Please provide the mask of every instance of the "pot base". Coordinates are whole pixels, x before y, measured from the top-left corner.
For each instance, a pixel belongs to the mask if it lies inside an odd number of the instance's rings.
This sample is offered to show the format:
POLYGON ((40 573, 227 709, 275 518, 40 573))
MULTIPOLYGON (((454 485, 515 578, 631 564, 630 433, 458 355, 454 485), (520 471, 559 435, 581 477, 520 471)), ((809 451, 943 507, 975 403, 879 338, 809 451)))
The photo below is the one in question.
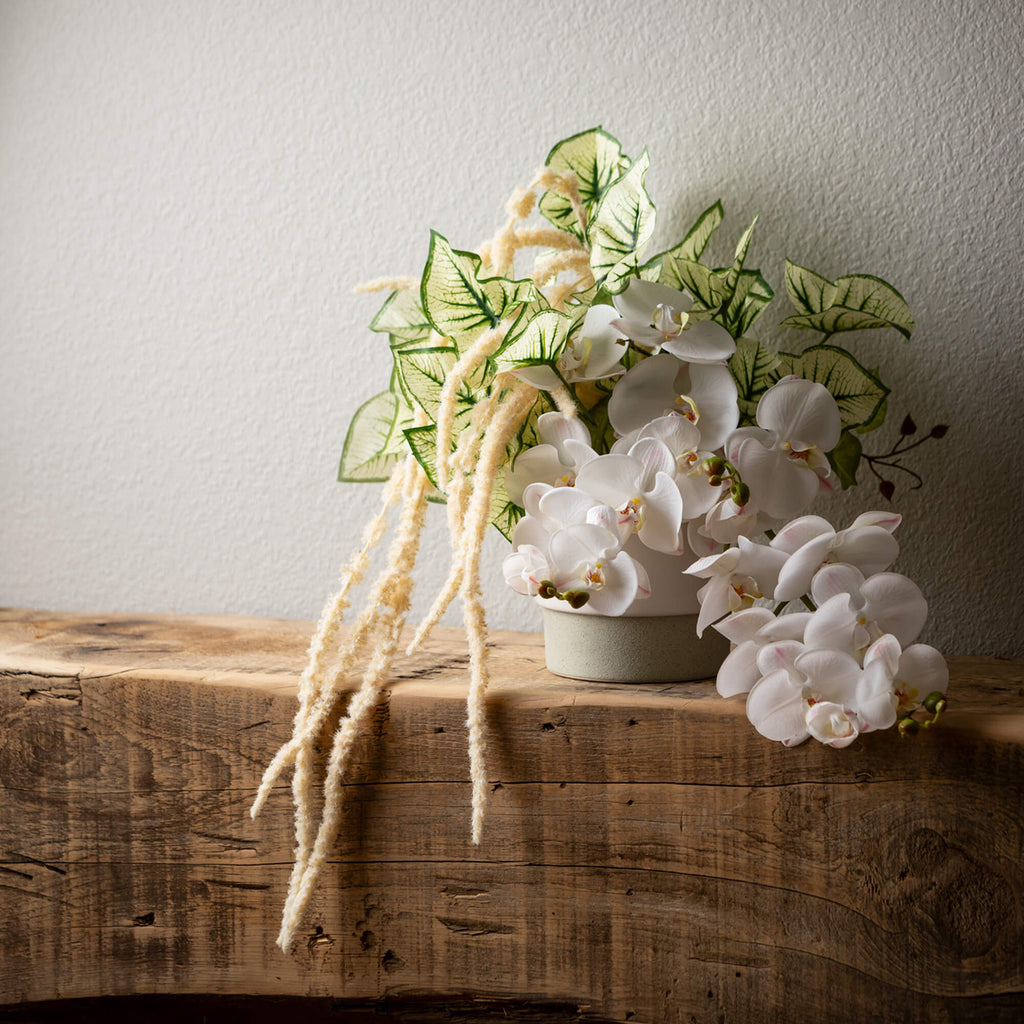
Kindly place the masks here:
POLYGON ((551 672, 564 677, 590 681, 626 682, 673 682, 713 679, 729 650, 729 642, 710 630, 700 639, 695 633, 698 615, 642 616, 612 617, 576 614, 543 608, 546 665, 551 672))

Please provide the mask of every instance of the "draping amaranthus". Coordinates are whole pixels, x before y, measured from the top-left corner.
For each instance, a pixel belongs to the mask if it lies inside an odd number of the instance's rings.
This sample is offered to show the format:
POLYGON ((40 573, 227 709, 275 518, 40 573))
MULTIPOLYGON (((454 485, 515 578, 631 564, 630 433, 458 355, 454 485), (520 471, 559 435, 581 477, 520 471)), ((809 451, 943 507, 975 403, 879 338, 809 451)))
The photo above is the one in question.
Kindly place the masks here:
MULTIPOLYGON (((257 814, 282 772, 292 767, 297 854, 278 943, 290 947, 338 828, 344 780, 356 736, 366 728, 391 664, 407 614, 412 572, 428 499, 447 503, 452 568, 411 645, 419 644, 455 598, 461 603, 471 661, 467 714, 473 843, 481 839, 488 788, 483 700, 487 684, 486 631, 479 579, 480 546, 488 525, 495 525, 517 548, 504 567, 507 579, 521 592, 617 615, 649 589, 649 577, 622 546, 632 536, 655 551, 736 558, 758 534, 793 515, 821 490, 851 486, 865 463, 890 498, 902 454, 911 444, 877 456, 864 452, 860 438, 885 420, 889 388, 834 340, 853 330, 891 328, 908 340, 915 325, 905 302, 893 287, 871 275, 823 276, 787 261, 784 281, 793 311, 781 324, 821 335, 810 347, 778 353, 750 333, 775 294, 763 275, 747 263, 754 224, 746 229, 723 267, 701 262, 725 215, 720 201, 705 209, 679 243, 650 254, 656 212, 644 185, 649 156, 629 158, 614 138, 598 127, 558 142, 527 188, 513 191, 503 226, 477 252, 460 250, 434 231, 421 277, 377 279, 364 289, 391 292, 370 327, 387 337, 393 359, 390 386, 358 408, 345 442, 339 476, 344 481, 387 482, 383 504, 322 613, 302 678, 294 732, 267 769, 251 813, 257 814), (396 504, 398 521, 387 563, 350 632, 340 636, 340 619, 396 504), (317 777, 315 750, 338 702, 348 698, 348 675, 363 654, 368 665, 332 739, 325 778, 317 777), (313 789, 322 781, 325 807, 317 817, 313 789), (544 222, 526 223, 536 207, 544 222)), ((878 662, 890 665, 892 649, 883 645, 861 671, 878 662)), ((814 728, 834 728, 817 711, 814 728)))

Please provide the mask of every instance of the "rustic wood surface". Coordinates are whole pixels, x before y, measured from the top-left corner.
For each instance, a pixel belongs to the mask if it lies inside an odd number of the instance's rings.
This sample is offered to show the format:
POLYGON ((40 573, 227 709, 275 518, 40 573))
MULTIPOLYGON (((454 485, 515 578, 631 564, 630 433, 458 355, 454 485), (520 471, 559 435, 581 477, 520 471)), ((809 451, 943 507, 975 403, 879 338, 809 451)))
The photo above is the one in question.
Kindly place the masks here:
POLYGON ((892 732, 864 737, 844 752, 810 744, 788 751, 759 737, 746 722, 742 700, 722 701, 709 683, 631 686, 572 682, 547 674, 539 636, 493 633, 489 768, 494 785, 483 845, 470 845, 468 767, 464 733, 465 655, 460 632, 441 629, 422 652, 395 664, 394 682, 354 760, 342 834, 297 953, 285 956, 274 945, 292 857, 291 802, 285 779, 255 823, 246 813, 264 766, 289 733, 310 624, 221 617, 105 617, 7 610, 0 622, 0 1003, 152 993, 204 993, 412 1000, 424 995, 546 1002, 572 1007, 574 1018, 673 1024, 695 1021, 1020 1021, 1024 1015, 1024 765, 1024 661, 951 658, 953 706, 939 730, 902 742, 892 732))

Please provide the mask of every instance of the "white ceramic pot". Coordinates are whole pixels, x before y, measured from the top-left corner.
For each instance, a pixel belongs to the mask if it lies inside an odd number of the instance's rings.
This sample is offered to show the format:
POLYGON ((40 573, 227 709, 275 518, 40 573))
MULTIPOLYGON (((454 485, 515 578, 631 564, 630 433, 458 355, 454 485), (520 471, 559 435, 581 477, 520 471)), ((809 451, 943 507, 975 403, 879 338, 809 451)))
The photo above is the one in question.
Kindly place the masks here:
POLYGON ((730 648, 727 640, 710 628, 700 640, 695 633, 699 607, 696 593, 704 581, 681 572, 696 559, 689 552, 676 556, 654 552, 632 538, 624 549, 645 567, 651 579, 651 597, 634 602, 623 616, 602 616, 586 606, 574 611, 563 601, 539 599, 543 613, 546 665, 554 674, 583 680, 629 682, 667 682, 712 679, 730 648))

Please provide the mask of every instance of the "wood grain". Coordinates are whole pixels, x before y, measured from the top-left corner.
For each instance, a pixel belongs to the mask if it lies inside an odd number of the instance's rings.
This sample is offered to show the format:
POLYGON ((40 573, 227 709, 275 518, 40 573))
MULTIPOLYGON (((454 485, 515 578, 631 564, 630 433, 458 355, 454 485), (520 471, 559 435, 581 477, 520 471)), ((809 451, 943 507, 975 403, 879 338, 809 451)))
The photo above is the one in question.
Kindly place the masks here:
POLYGON ((285 782, 255 823, 246 812, 266 762, 289 735, 310 624, 237 618, 105 617, 6 611, 0 622, 0 1003, 153 993, 197 993, 332 997, 361 1000, 474 997, 573 1006, 579 1019, 677 1023, 696 1021, 1019 1021, 1024 1011, 1024 774, 1024 662, 992 659, 951 659, 953 707, 940 729, 905 742, 890 733, 864 737, 844 752, 809 744, 789 751, 761 739, 746 722, 742 700, 722 701, 709 683, 634 686, 578 683, 547 674, 539 636, 492 634, 490 810, 482 846, 470 845, 463 639, 458 631, 441 629, 423 652, 401 661, 350 773, 343 831, 297 953, 286 957, 273 945, 291 862, 291 805, 285 782))

